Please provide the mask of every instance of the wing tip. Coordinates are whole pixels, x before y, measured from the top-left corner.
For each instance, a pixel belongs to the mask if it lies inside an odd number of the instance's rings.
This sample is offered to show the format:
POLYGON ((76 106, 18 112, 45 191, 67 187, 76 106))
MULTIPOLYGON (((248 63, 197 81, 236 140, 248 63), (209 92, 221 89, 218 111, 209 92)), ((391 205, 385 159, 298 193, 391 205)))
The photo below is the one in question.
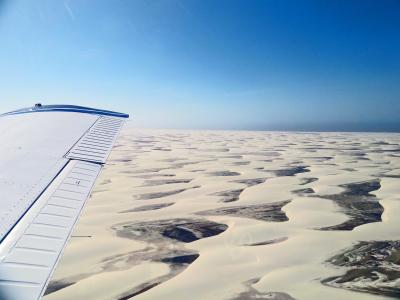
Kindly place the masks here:
POLYGON ((43 112, 74 112, 90 114, 102 115, 123 118, 129 118, 129 114, 118 112, 87 107, 74 105, 54 104, 56 105, 43 105, 37 102, 34 106, 13 111, 5 113, 0 115, 0 117, 4 116, 22 114, 28 113, 43 112))

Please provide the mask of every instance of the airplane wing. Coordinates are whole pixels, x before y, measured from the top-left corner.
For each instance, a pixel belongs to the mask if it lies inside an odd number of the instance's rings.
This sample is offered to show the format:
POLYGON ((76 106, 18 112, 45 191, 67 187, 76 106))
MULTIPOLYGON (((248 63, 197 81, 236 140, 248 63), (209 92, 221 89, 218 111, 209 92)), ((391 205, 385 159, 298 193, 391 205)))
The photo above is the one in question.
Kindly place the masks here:
POLYGON ((51 274, 57 263, 100 171, 106 161, 125 119, 130 117, 126 114, 78 106, 64 105, 42 105, 38 104, 33 107, 19 110, 0 115, 0 299, 21 300, 40 299, 44 292, 51 274))

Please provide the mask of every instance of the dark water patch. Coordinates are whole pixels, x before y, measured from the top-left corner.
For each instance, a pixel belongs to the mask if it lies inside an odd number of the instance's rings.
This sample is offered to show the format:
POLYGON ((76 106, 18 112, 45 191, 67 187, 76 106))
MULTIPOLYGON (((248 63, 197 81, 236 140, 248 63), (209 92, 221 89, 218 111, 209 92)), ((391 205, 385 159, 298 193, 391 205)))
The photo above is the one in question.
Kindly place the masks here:
MULTIPOLYGON (((385 171, 384 171, 380 173, 375 175, 375 176, 379 177, 388 178, 400 178, 400 172, 399 174, 398 169, 392 169, 386 168, 385 171), (397 174, 394 174, 393 171, 396 171, 397 174), (392 172, 392 174, 387 174, 390 172, 392 172)), ((375 166, 370 166, 373 167, 375 166)))
POLYGON ((149 168, 147 169, 130 170, 128 171, 121 171, 121 173, 130 173, 134 174, 147 173, 154 173, 161 172, 159 171, 166 169, 164 168, 149 168))
POLYGON ((380 177, 393 178, 400 178, 400 175, 386 175, 384 174, 380 177))
POLYGON ((235 297, 231 298, 231 300, 295 300, 295 298, 291 297, 289 294, 280 292, 260 292, 251 286, 248 290, 243 292, 239 294, 235 297))
POLYGON ((205 159, 207 160, 193 161, 189 161, 177 163, 173 164, 172 167, 176 168, 180 168, 184 167, 188 165, 192 165, 208 162, 212 162, 218 160, 216 159, 205 159))
POLYGON ((376 165, 389 165, 392 163, 389 161, 376 161, 372 163, 371 166, 376 165))
POLYGON ((129 289, 120 295, 117 299, 128 299, 145 292, 158 285, 174 277, 183 271, 199 257, 199 254, 192 250, 185 248, 185 244, 197 240, 217 235, 225 231, 228 227, 227 225, 214 222, 204 219, 185 219, 169 219, 132 223, 128 223, 117 225, 112 228, 118 236, 146 242, 148 245, 145 249, 119 254, 102 260, 100 264, 102 272, 109 271, 116 271, 130 268, 134 265, 142 264, 145 262, 159 262, 168 264, 170 270, 168 274, 161 276, 129 289))
POLYGON ((241 159, 244 157, 241 155, 227 155, 223 156, 219 156, 220 159, 241 159))
POLYGON ((161 261, 165 263, 174 264, 174 265, 179 264, 190 264, 196 260, 199 256, 199 254, 190 254, 188 255, 182 255, 170 257, 163 258, 161 261))
POLYGON ((395 148, 397 149, 386 149, 372 150, 369 152, 376 153, 400 153, 400 148, 395 148))
POLYGON ((137 212, 145 211, 158 210, 163 208, 168 207, 174 204, 174 202, 170 202, 172 203, 162 203, 158 204, 146 205, 138 207, 128 210, 121 211, 120 213, 124 213, 137 212))
POLYGON ((161 180, 146 180, 143 184, 143 186, 156 186, 172 184, 187 183, 189 183, 193 180, 191 179, 165 179, 161 180))
MULTIPOLYGON (((359 147, 347 147, 349 148, 343 147, 343 148, 339 148, 338 150, 342 151, 346 151, 344 152, 351 151, 356 151, 354 152, 358 154, 356 155, 364 153, 361 151, 365 150, 359 147)), ((352 152, 347 152, 349 153, 351 154, 352 152)))
POLYGON ((330 147, 326 147, 320 146, 322 147, 310 147, 298 148, 298 150, 300 150, 312 152, 316 152, 320 150, 340 150, 340 148, 330 147))
POLYGON ((134 287, 130 288, 125 292, 119 295, 118 299, 130 299, 133 297, 143 293, 174 277, 183 271, 200 256, 199 254, 192 251, 181 248, 178 246, 173 249, 159 245, 154 245, 143 250, 135 251, 121 255, 111 257, 104 261, 103 264, 104 271, 114 271, 121 269, 121 265, 125 265, 129 267, 150 261, 153 262, 159 262, 168 264, 170 270, 168 274, 160 276, 134 287))
POLYGON ((243 292, 232 298, 230 299, 233 300, 286 300, 297 300, 293 298, 289 295, 289 294, 281 292, 260 292, 252 286, 261 280, 259 278, 255 278, 243 283, 247 289, 243 292))
POLYGON ((131 142, 136 143, 151 144, 155 142, 155 140, 147 140, 138 139, 134 140, 131 140, 131 142))
POLYGON ((292 193, 296 194, 297 195, 302 195, 313 194, 316 192, 311 188, 306 188, 302 189, 297 189, 292 191, 292 193))
POLYGON ((376 196, 369 193, 377 190, 381 187, 379 178, 375 180, 339 185, 346 190, 340 194, 328 195, 315 195, 318 197, 333 200, 340 208, 344 213, 350 217, 350 219, 340 224, 319 229, 323 230, 352 230, 356 227, 367 223, 380 222, 382 213, 383 213, 384 209, 378 200, 376 196))
POLYGON ((371 160, 367 157, 363 156, 358 156, 356 157, 357 161, 362 161, 360 160, 365 161, 369 161, 371 160))
POLYGON ((147 282, 136 287, 133 292, 124 293, 116 298, 119 300, 126 300, 130 299, 147 291, 155 287, 163 282, 160 279, 152 281, 148 282, 147 282))
POLYGON ((248 187, 254 186, 265 182, 268 179, 266 178, 253 178, 251 179, 236 180, 232 182, 244 184, 248 187))
POLYGON ((288 201, 283 201, 265 204, 254 205, 242 206, 237 206, 225 207, 203 211, 196 213, 202 215, 217 215, 215 216, 228 215, 238 217, 250 218, 263 221, 274 222, 283 222, 288 220, 286 214, 282 211, 282 207, 289 203, 291 201, 287 200, 288 201))
POLYGON ((200 222, 196 222, 190 221, 191 222, 182 221, 172 227, 167 228, 163 231, 163 235, 168 238, 177 240, 182 242, 189 243, 195 241, 199 239, 205 238, 220 234, 226 230, 228 226, 224 224, 200 222))
POLYGON ((333 157, 329 156, 315 156, 313 157, 307 157, 307 159, 310 159, 318 161, 328 161, 333 159, 333 157))
MULTIPOLYGON (((322 165, 327 166, 339 166, 337 164, 333 163, 325 163, 322 165)), ((346 163, 348 163, 347 161, 346 163)))
POLYGON ((340 185, 340 187, 342 187, 346 189, 347 190, 342 193, 342 195, 361 196, 371 196, 370 193, 374 191, 379 190, 381 186, 379 178, 375 180, 367 181, 340 185))
POLYGON ((179 190, 175 190, 166 192, 148 193, 135 196, 134 197, 135 199, 140 200, 148 200, 161 198, 169 196, 178 194, 186 190, 187 189, 177 189, 179 190))
POLYGON ((371 145, 389 145, 398 146, 398 144, 389 143, 385 141, 379 141, 371 143, 371 145))
POLYGON ((232 164, 236 166, 249 165, 250 163, 250 161, 239 161, 237 162, 232 162, 232 164))
POLYGON ((400 241, 390 241, 363 241, 358 243, 351 248, 347 249, 331 258, 327 262, 333 265, 345 268, 346 272, 339 276, 335 276, 324 279, 321 282, 326 285, 360 292, 364 292, 384 296, 398 298, 400 297, 400 287, 397 281, 400 277, 400 241))
POLYGON ((231 190, 220 192, 218 192, 211 195, 221 197, 221 202, 231 202, 238 201, 241 193, 245 190, 243 189, 234 189, 236 190, 231 190))
POLYGON ((158 160, 161 162, 175 162, 177 161, 186 160, 186 158, 166 158, 168 159, 164 159, 158 160))
POLYGON ((276 170, 271 171, 278 177, 287 176, 294 176, 297 174, 308 172, 310 172, 307 168, 306 166, 296 166, 288 168, 276 170))
POLYGON ((174 277, 183 271, 192 263, 199 257, 199 254, 183 254, 176 256, 171 257, 167 257, 160 259, 154 259, 151 261, 157 261, 169 264, 170 272, 166 275, 161 276, 149 281, 135 287, 124 293, 120 295, 117 299, 122 300, 126 300, 130 299, 151 289, 174 277))
POLYGON ((299 185, 304 185, 314 182, 318 180, 318 178, 309 177, 307 178, 301 178, 300 181, 299 185))
POLYGON ((147 179, 157 177, 165 177, 163 178, 168 177, 166 178, 177 176, 174 174, 164 174, 158 173, 155 173, 151 174, 143 174, 136 176, 128 176, 134 178, 147 179))
POLYGON ((240 173, 231 171, 215 171, 217 172, 213 172, 209 173, 209 175, 214 176, 236 176, 240 175, 240 173))
POLYGON ((179 189, 170 191, 163 192, 149 193, 138 195, 136 195, 133 197, 137 200, 146 200, 157 199, 166 197, 178 194, 191 189, 199 188, 201 186, 196 186, 192 187, 183 189, 179 189))
POLYGON ((168 148, 159 147, 155 147, 150 150, 157 151, 161 151, 168 152, 172 150, 168 148))
POLYGON ((248 244, 243 245, 245 246, 261 246, 274 244, 283 242, 287 240, 289 238, 287 237, 281 237, 283 238, 279 238, 265 241, 248 244))
POLYGON ((113 162, 117 162, 128 163, 133 161, 133 159, 112 159, 113 162))
POLYGON ((76 283, 77 282, 72 282, 64 280, 53 280, 49 282, 49 284, 46 289, 44 295, 45 296, 49 294, 53 293, 67 287, 72 285, 76 283))
POLYGON ((252 151, 254 152, 244 152, 239 154, 243 156, 245 155, 258 156, 260 156, 277 157, 282 155, 282 154, 276 151, 264 151, 256 152, 252 151))
POLYGON ((218 152, 216 153, 221 152, 229 152, 229 149, 227 148, 214 148, 210 149, 197 149, 197 151, 202 152, 218 152))
POLYGON ((263 155, 267 156, 271 156, 275 157, 280 156, 283 154, 276 151, 265 151, 267 152, 263 152, 263 155))
POLYGON ((189 243, 204 238, 215 236, 225 231, 228 227, 227 225, 214 222, 204 219, 185 219, 168 219, 134 223, 130 223, 114 227, 118 236, 134 239, 153 242, 158 239, 170 239, 178 242, 189 243))
POLYGON ((352 168, 345 168, 341 169, 341 170, 349 172, 353 172, 358 171, 356 169, 352 168))

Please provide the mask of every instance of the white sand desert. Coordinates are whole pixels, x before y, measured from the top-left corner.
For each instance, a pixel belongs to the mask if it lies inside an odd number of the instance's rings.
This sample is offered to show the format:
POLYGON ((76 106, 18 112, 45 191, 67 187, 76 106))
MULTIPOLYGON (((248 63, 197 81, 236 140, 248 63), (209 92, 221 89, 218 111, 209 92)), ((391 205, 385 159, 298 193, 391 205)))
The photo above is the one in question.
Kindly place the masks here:
POLYGON ((122 133, 108 163, 104 169, 65 250, 46 293, 45 300, 78 299, 243 299, 295 299, 299 300, 384 299, 400 297, 400 134, 312 133, 205 131, 139 130, 127 126, 122 133))

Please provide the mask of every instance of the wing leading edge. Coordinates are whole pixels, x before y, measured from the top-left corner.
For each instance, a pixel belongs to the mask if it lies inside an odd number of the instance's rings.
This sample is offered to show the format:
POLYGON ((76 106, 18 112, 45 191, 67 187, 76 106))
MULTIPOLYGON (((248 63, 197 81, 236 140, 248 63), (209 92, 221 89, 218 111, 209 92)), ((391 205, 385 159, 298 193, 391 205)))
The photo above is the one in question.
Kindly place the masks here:
POLYGON ((0 150, 0 299, 40 299, 44 292, 51 274, 54 269, 99 173, 103 165, 106 161, 125 119, 128 115, 114 112, 66 105, 54 105, 30 108, 0 115, 0 140, 3 145, 0 150))

